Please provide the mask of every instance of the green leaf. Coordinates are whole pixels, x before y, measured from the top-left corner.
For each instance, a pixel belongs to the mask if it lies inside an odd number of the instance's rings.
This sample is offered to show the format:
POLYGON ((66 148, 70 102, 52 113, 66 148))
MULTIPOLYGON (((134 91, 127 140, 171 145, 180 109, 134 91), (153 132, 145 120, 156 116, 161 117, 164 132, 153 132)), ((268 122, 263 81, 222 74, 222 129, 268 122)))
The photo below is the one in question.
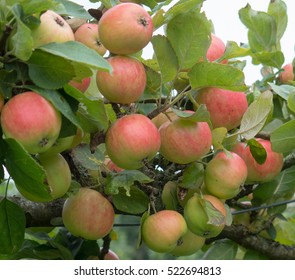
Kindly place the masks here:
POLYGON ((143 95, 140 99, 140 100, 149 99, 155 99, 159 98, 159 92, 161 85, 161 75, 150 67, 146 67, 146 74, 147 78, 146 87, 143 95))
MULTIPOLYGON (((85 10, 83 6, 78 4, 71 1, 65 0, 54 0, 62 4, 65 11, 61 11, 63 15, 64 14, 69 15, 73 17, 90 19, 92 18, 89 13, 85 10)), ((59 10, 55 10, 58 12, 59 12, 59 10)))
POLYGON ((44 170, 24 149, 18 142, 13 139, 4 139, 8 145, 6 156, 6 160, 5 165, 9 173, 13 179, 16 184, 17 188, 38 197, 43 200, 47 200, 51 199, 50 191, 48 185, 45 184, 46 180, 46 175, 44 170))
POLYGON ((239 130, 236 134, 243 136, 247 140, 254 138, 257 133, 261 131, 265 124, 269 116, 272 111, 273 105, 272 101, 274 97, 270 91, 265 91, 253 102, 252 102, 243 116, 239 130))
POLYGON ((25 229, 26 225, 26 220, 24 212, 18 205, 12 202, 5 198, 0 201, 0 244, 1 242, 0 250, 0 254, 11 255, 19 250, 24 240, 25 229))
POLYGON ((223 214, 217 209, 214 207, 212 203, 207 200, 200 198, 201 199, 201 203, 208 217, 208 219, 207 224, 219 226, 225 223, 225 218, 223 214))
POLYGON ((220 127, 212 130, 212 137, 213 141, 212 143, 214 147, 215 150, 223 149, 223 143, 227 135, 227 129, 224 127, 220 127))
POLYGON ((245 79, 244 74, 242 71, 232 66, 223 64, 204 62, 199 62, 190 70, 188 74, 191 85, 193 89, 198 89, 206 87, 215 87, 235 91, 243 91, 248 90, 244 82, 245 79))
POLYGON ((291 120, 273 131, 270 138, 272 145, 272 150, 279 153, 283 153, 290 152, 295 149, 295 120, 291 120))
POLYGON ((120 189, 118 194, 112 196, 112 200, 116 208, 117 209, 125 213, 127 213, 135 215, 140 214, 147 210, 148 209, 149 199, 145 193, 136 187, 131 185, 130 190, 130 196, 126 194, 125 190, 120 189))
POLYGON ((4 69, 0 69, 0 89, 3 94, 4 97, 6 98, 10 98, 12 95, 12 89, 15 85, 15 81, 17 80, 17 72, 13 70, 8 71, 4 69))
POLYGON ((250 150, 251 153, 253 157, 258 164, 262 164, 266 161, 267 155, 266 151, 262 144, 255 139, 251 139, 247 141, 247 145, 249 146, 250 150))
POLYGON ((252 55, 254 64, 261 64, 277 68, 280 69, 285 60, 284 55, 281 51, 274 51, 272 52, 257 52, 253 54, 252 55))
POLYGON ((154 180, 150 178, 143 173, 137 170, 125 170, 118 173, 109 173, 107 177, 105 193, 109 195, 114 195, 119 194, 119 190, 120 188, 124 188, 127 196, 130 196, 130 191, 131 187, 136 183, 134 182, 145 183, 149 183, 153 181, 154 180))
POLYGON ((295 112, 295 89, 294 87, 294 91, 289 94, 287 102, 288 108, 293 112, 295 112))
POLYGON ((178 61, 174 51, 169 41, 165 36, 157 35, 158 36, 153 36, 152 40, 151 40, 153 47, 160 69, 163 84, 164 83, 172 81, 175 77, 176 77, 178 69, 178 61))
POLYGON ((191 188, 199 188, 203 184, 204 178, 204 168, 203 164, 195 162, 194 162, 190 164, 184 169, 183 175, 181 178, 181 187, 188 189, 191 188))
POLYGON ((243 259, 246 260, 267 260, 270 259, 266 256, 262 254, 261 253, 254 250, 247 250, 245 254, 243 259))
POLYGON ((35 1, 27 0, 22 0, 21 2, 20 0, 24 13, 27 14, 31 15, 36 14, 38 14, 47 10, 52 10, 56 11, 57 9, 62 8, 61 5, 54 0, 47 1, 41 0, 33 0, 35 1))
POLYGON ((236 256, 238 249, 238 244, 230 240, 224 239, 226 240, 219 240, 217 241, 207 250, 202 259, 205 260, 234 260, 236 256))
POLYGON ((286 245, 293 246, 295 243, 295 219, 293 218, 289 218, 287 221, 281 220, 276 219, 274 224, 277 232, 276 241, 286 245))
POLYGON ((287 101, 290 94, 291 94, 295 93, 295 87, 290 85, 277 85, 273 83, 268 83, 273 91, 277 94, 282 98, 287 101))
POLYGON ((206 53, 210 43, 211 26, 210 23, 204 14, 200 14, 197 10, 191 10, 184 14, 180 14, 172 19, 167 26, 167 36, 175 52, 178 59, 180 69, 187 69, 192 67, 198 61, 206 56, 206 53))
POLYGON ((207 109, 206 106, 207 105, 201 104, 195 112, 191 112, 183 111, 173 108, 171 108, 174 113, 180 118, 182 118, 189 121, 196 122, 209 122, 210 120, 210 114, 207 109))
POLYGON ((220 61, 227 60, 232 58, 243 57, 247 56, 251 54, 251 52, 250 48, 240 47, 236 42, 232 41, 228 41, 226 47, 225 51, 222 57, 221 57, 217 60, 220 61))

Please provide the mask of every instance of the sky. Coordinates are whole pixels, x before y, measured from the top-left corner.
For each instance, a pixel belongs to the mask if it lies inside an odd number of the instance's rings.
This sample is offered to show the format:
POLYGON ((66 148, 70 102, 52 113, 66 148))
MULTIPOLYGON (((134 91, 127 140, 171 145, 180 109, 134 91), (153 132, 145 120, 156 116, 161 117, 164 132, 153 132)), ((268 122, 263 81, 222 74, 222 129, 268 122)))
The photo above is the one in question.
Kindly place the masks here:
MULTIPOLYGON (((247 29, 241 22, 238 15, 238 11, 249 3, 254 10, 262 11, 266 11, 270 0, 206 0, 203 5, 203 10, 207 16, 213 22, 215 30, 215 34, 225 42, 230 41, 234 41, 238 43, 243 42, 247 42, 247 29)), ((295 0, 284 0, 288 9, 288 27, 281 41, 282 50, 285 56, 285 63, 292 62, 294 56, 295 38, 294 34, 295 22, 295 0)), ((258 79, 260 79, 260 66, 253 66, 250 60, 247 59, 247 65, 244 71, 246 84, 250 85, 258 79)), ((94 7, 97 7, 97 4, 91 3, 87 0, 71 0, 84 6, 86 9, 94 7)), ((152 56, 152 48, 150 44, 144 49, 144 57, 149 58, 152 56)))

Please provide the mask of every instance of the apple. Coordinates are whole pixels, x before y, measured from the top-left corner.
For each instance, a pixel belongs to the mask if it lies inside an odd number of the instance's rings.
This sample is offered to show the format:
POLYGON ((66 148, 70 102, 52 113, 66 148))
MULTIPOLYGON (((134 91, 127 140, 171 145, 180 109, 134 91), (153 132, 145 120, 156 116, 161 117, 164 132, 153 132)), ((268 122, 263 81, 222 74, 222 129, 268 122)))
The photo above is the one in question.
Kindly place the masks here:
POLYGON ((223 202, 219 199, 214 196, 210 195, 205 195, 202 197, 196 194, 188 200, 184 208, 184 217, 186 221, 188 228, 191 232, 195 234, 203 237, 208 238, 214 237, 220 234, 223 229, 225 225, 226 217, 226 210, 223 202), (211 217, 211 219, 208 218, 211 217))
POLYGON ((107 170, 118 173, 119 172, 123 171, 124 169, 117 166, 110 158, 106 158, 104 162, 105 166, 106 166, 107 170))
POLYGON ((96 80, 98 88, 102 95, 106 98, 111 102, 123 104, 129 104, 138 100, 144 91, 146 84, 146 73, 143 64, 139 61, 137 59, 125 56, 114 56, 107 59, 113 69, 111 73, 103 71, 97 71, 96 80))
MULTIPOLYGON (((105 260, 119 260, 119 258, 117 254, 113 251, 109 249, 107 253, 105 254, 104 259, 105 260)), ((99 249, 102 250, 102 248, 99 249)))
MULTIPOLYGON (((207 60, 211 62, 216 60, 220 58, 224 54, 226 47, 224 43, 220 38, 213 34, 211 34, 211 43, 207 51, 206 56, 207 60)), ((226 63, 226 61, 222 62, 225 63, 226 63)))
POLYGON ((279 74, 279 79, 281 83, 286 84, 290 84, 290 82, 294 81, 294 75, 293 64, 291 63, 289 63, 285 65, 284 64, 283 69, 284 71, 279 74))
POLYGON ((98 24, 98 28, 101 42, 111 53, 123 55, 133 54, 141 50, 150 42, 153 32, 153 25, 151 17, 143 7, 134 3, 121 3, 107 10, 100 19, 98 24))
POLYGON ((205 238, 197 235, 193 233, 189 230, 187 230, 187 232, 181 237, 181 241, 179 243, 170 253, 175 256, 189 256, 195 253, 203 247, 205 243, 205 238))
POLYGON ((185 221, 182 215, 176 211, 172 210, 162 210, 158 212, 147 217, 144 221, 141 228, 143 242, 152 250, 160 253, 171 252, 177 245, 180 240, 187 230, 187 226, 185 221))
POLYGON ((178 118, 178 117, 170 108, 163 112, 162 112, 152 119, 152 122, 157 126, 155 127, 160 128, 162 124, 163 124, 167 121, 171 122, 172 121, 178 118))
POLYGON ((186 164, 198 160, 209 152, 212 142, 212 136, 210 128, 206 122, 194 122, 180 118, 170 122, 165 122, 159 129, 160 134, 161 138, 161 143, 160 152, 163 157, 172 162, 182 164, 186 164))
POLYGON ((96 23, 84 23, 76 30, 74 34, 75 40, 82 43, 88 47, 96 51, 99 55, 103 56, 106 52, 107 51, 100 41, 99 36, 98 28, 98 24, 96 23))
POLYGON ((197 95, 196 100, 199 104, 205 104, 210 114, 210 118, 212 123, 213 128, 221 127, 225 127, 228 131, 237 127, 240 125, 242 118, 248 107, 246 96, 245 92, 235 92, 218 88, 205 88, 200 91, 197 95))
POLYGON ((273 151, 271 147, 271 142, 268 140, 257 138, 256 140, 265 148, 267 155, 266 161, 262 164, 257 163, 251 153, 250 147, 245 144, 240 142, 235 144, 232 149, 232 151, 238 154, 245 162, 247 166, 248 174, 246 181, 246 183, 267 182, 273 180, 280 172, 283 166, 283 154, 279 153, 273 151))
POLYGON ((19 142, 29 153, 34 154, 45 152, 47 150, 54 144, 59 135, 61 127, 61 115, 50 102, 40 95, 32 91, 28 91, 23 93, 16 95, 9 100, 4 106, 1 113, 1 123, 3 132, 6 138, 13 138, 19 142))
POLYGON ((143 162, 151 160, 159 150, 160 146, 160 135, 157 128, 150 119, 143 115, 139 114, 130 114, 116 120, 108 130, 106 134, 105 144, 107 153, 111 160, 119 167, 125 169, 137 169, 143 166, 143 162))
POLYGON ((92 240, 96 240, 105 237, 111 230, 113 226, 115 213, 112 205, 107 198, 106 198, 99 192, 95 190, 87 188, 80 188, 78 192, 66 200, 63 206, 62 213, 62 217, 64 225, 68 230, 71 233, 75 236, 81 237, 85 239, 92 240))
POLYGON ((87 90, 91 82, 91 77, 87 77, 83 78, 81 81, 71 80, 69 83, 69 84, 79 90, 83 93, 87 90))
POLYGON ((37 157, 37 159, 42 167, 43 167, 46 175, 46 183, 49 187, 51 199, 44 199, 38 196, 36 193, 30 192, 25 189, 20 185, 16 185, 17 188, 22 195, 27 199, 34 202, 47 202, 64 196, 69 189, 71 184, 71 172, 69 166, 67 162, 61 154, 44 155, 40 154, 37 157))
POLYGON ((36 48, 43 45, 53 42, 60 42, 75 41, 74 34, 70 26, 60 15, 55 12, 51 10, 47 10, 47 11, 40 15, 40 24, 36 28, 32 30, 33 47, 36 48))
POLYGON ((212 195, 217 197, 221 199, 228 199, 232 198, 238 194, 240 190, 240 186, 244 183, 247 177, 247 168, 246 164, 242 158, 237 154, 233 152, 227 152, 221 151, 212 159, 211 159, 206 168, 205 173, 205 186, 212 195))

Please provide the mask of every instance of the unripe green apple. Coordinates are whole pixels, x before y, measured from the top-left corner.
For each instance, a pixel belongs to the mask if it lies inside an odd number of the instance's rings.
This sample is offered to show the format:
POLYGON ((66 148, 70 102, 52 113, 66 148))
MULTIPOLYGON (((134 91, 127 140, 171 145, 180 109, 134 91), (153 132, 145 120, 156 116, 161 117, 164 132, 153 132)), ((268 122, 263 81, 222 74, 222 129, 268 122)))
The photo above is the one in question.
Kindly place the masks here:
POLYGON ((223 151, 221 151, 209 162, 206 168, 205 173, 205 185, 208 191, 213 195, 219 198, 223 199, 227 199, 232 198, 239 193, 241 185, 244 184, 247 177, 247 168, 246 164, 242 158, 238 155, 236 153, 230 152, 227 153, 223 151))
POLYGON ((212 143, 212 136, 210 128, 206 122, 193 122, 180 118, 170 122, 166 122, 161 126, 159 130, 161 138, 161 144, 160 153, 169 161, 181 164, 186 164, 197 160, 206 155, 210 150, 212 143))
POLYGON ((25 189, 20 185, 16 185, 17 188, 22 195, 27 199, 36 202, 47 202, 64 196, 70 187, 71 183, 71 172, 68 164, 61 154, 44 155, 40 154, 36 157, 42 167, 44 168, 46 176, 46 183, 49 187, 51 199, 46 200, 46 199, 41 198, 36 194, 25 189))
POLYGON ((108 130, 106 134, 105 144, 107 153, 112 161, 119 167, 125 169, 137 169, 143 166, 143 161, 145 160, 149 161, 154 157, 159 150, 160 146, 160 136, 158 130, 151 120, 145 116, 140 114, 130 114, 116 120, 108 130))
POLYGON ((225 127, 228 131, 237 127, 240 125, 242 118, 248 107, 246 96, 245 92, 237 92, 216 88, 206 88, 197 93, 196 101, 201 104, 205 104, 210 114, 210 118, 212 123, 213 128, 221 127, 225 127))
POLYGON ((211 195, 205 195, 202 197, 196 194, 188 200, 184 208, 184 217, 186 221, 189 230, 193 233, 200 236, 207 238, 215 237, 220 234, 223 229, 225 225, 226 217, 226 210, 224 205, 222 201, 215 197, 211 195))
POLYGON ((142 238, 144 243, 152 250, 160 253, 171 252, 177 245, 180 240, 187 230, 187 226, 185 221, 182 215, 176 211, 172 210, 163 210, 151 215, 144 220, 142 227, 142 238))
POLYGON ((34 154, 45 152, 47 150, 54 144, 59 135, 61 127, 61 115, 50 102, 40 95, 32 91, 28 91, 17 95, 13 97, 5 104, 1 113, 1 123, 4 134, 6 138, 13 138, 19 142, 29 153, 34 154))
POLYGON ((61 42, 74 41, 74 34, 70 26, 60 15, 55 12, 51 10, 47 10, 47 11, 40 15, 40 24, 37 28, 33 29, 31 34, 33 39, 33 47, 36 48, 43 45, 53 42, 61 42))
POLYGON ((104 13, 99 22, 98 27, 101 42, 111 53, 123 55, 133 54, 141 50, 150 42, 153 31, 153 25, 151 17, 143 7, 137 4, 131 3, 122 3, 109 9, 104 13))
POLYGON ((125 56, 114 56, 107 59, 112 67, 112 74, 104 71, 97 71, 96 80, 98 88, 102 95, 111 102, 123 104, 129 104, 134 102, 138 100, 143 93, 146 85, 146 73, 143 64, 139 61, 137 59, 125 56))
POLYGON ((90 240, 94 240, 102 238, 108 234, 111 230, 113 226, 115 213, 112 204, 100 193, 92 189, 86 188, 80 188, 78 192, 74 195, 70 197, 65 201, 62 212, 62 217, 64 225, 73 235, 84 238, 90 240))
POLYGON ((245 162, 247 166, 248 174, 246 181, 246 183, 267 182, 273 180, 280 172, 283 166, 283 154, 272 151, 271 144, 270 140, 259 139, 258 137, 257 141, 265 148, 267 155, 265 162, 262 164, 257 163, 251 153, 250 147, 243 143, 238 143, 233 146, 232 151, 238 154, 245 162))
POLYGON ((279 74, 279 80, 284 84, 289 84, 293 81, 295 76, 294 77, 293 64, 291 63, 289 63, 285 65, 284 64, 283 69, 284 71, 279 74))

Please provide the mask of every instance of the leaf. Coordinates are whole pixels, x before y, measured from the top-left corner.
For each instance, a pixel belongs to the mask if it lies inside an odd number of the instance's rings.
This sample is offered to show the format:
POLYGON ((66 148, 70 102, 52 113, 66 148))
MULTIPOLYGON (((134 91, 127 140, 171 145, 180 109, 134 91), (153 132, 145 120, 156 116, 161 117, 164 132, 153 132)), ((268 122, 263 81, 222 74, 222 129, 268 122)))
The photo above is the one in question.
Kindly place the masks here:
POLYGON ((227 129, 224 127, 220 127, 212 130, 212 143, 214 147, 215 150, 223 149, 223 142, 225 139, 227 135, 227 129))
POLYGON ((130 189, 130 196, 128 196, 124 190, 120 189, 118 194, 112 196, 112 200, 116 208, 117 209, 125 213, 127 213, 135 215, 140 214, 147 210, 148 209, 149 199, 145 193, 137 188, 138 187, 131 186, 130 189))
POLYGON ((272 83, 268 83, 273 91, 277 94, 282 98, 287 101, 290 94, 291 94, 295 93, 295 87, 290 85, 277 85, 272 83))
POLYGON ((295 120, 292 120, 282 125, 278 128, 274 130, 271 134, 270 140, 272 145, 272 150, 279 153, 285 153, 293 151, 295 148, 295 120))
POLYGON ((203 184, 204 178, 204 168, 203 164, 195 162, 194 162, 190 164, 184 169, 183 175, 181 178, 181 187, 188 189, 191 188, 199 188, 203 184))
POLYGON ((158 36, 153 36, 152 40, 151 40, 153 47, 160 69, 163 84, 164 83, 172 81, 175 77, 176 77, 178 69, 178 61, 174 51, 169 41, 165 36, 157 35, 158 36))
POLYGON ((238 244, 230 240, 219 240, 217 241, 207 250, 202 259, 205 260, 234 260, 236 256, 238 249, 238 244))
MULTIPOLYGON (((58 2, 59 2, 63 5, 64 11, 60 11, 60 13, 72 16, 72 17, 81 18, 91 19, 92 18, 89 13, 85 10, 83 6, 78 4, 71 1, 65 0, 54 0, 58 2)), ((56 11, 59 12, 59 10, 56 11)))
POLYGON ((251 154, 255 160, 258 164, 262 164, 266 161, 267 155, 266 151, 263 145, 255 139, 251 139, 247 141, 247 145, 249 146, 251 154))
POLYGON ((225 223, 225 218, 223 214, 217 209, 214 207, 212 203, 205 199, 201 198, 200 198, 203 208, 208 217, 207 225, 208 224, 218 226, 219 226, 225 223))
POLYGON ((200 104, 200 105, 196 111, 194 112, 188 111, 190 112, 184 111, 183 111, 173 108, 171 108, 174 113, 180 118, 190 121, 195 122, 210 122, 210 114, 206 107, 206 105, 202 104, 200 104))
POLYGON ((295 112, 295 88, 294 91, 291 92, 288 97, 287 104, 289 109, 293 112, 295 112))
POLYGON ((269 115, 272 111, 273 105, 272 101, 274 97, 270 91, 265 91, 253 102, 250 105, 247 110, 244 114, 242 119, 239 131, 236 134, 243 136, 247 140, 254 138, 257 133, 261 131, 267 120, 269 115))
POLYGON ((206 57, 206 53, 210 43, 211 26, 205 14, 200 14, 198 10, 191 10, 188 12, 183 14, 179 14, 170 21, 167 26, 167 36, 175 52, 178 59, 180 69, 185 69, 190 68, 197 62, 202 58, 206 57))
POLYGON ((193 89, 198 89, 206 87, 215 87, 235 91, 243 91, 248 90, 244 82, 245 79, 244 74, 242 71, 232 66, 223 64, 204 62, 199 62, 190 70, 188 74, 191 85, 193 89))
POLYGON ((3 94, 4 97, 6 98, 10 98, 12 94, 12 89, 15 85, 15 81, 17 80, 17 72, 14 70, 12 70, 8 71, 4 69, 0 69, 0 89, 3 94))
POLYGON ((245 254, 243 259, 246 260, 267 260, 270 259, 266 256, 262 254, 261 253, 254 250, 247 250, 245 254))
POLYGON ((1 242, 0 250, 0 254, 11 255, 19 250, 24 240, 25 230, 26 224, 26 220, 24 212, 18 205, 12 202, 5 198, 0 201, 0 244, 1 242))
POLYGON ((134 182, 145 183, 149 183, 153 181, 154 180, 150 178, 143 173, 137 170, 125 170, 118 173, 109 173, 107 177, 106 184, 105 193, 108 195, 114 195, 119 194, 119 190, 120 188, 124 188, 127 196, 131 196, 130 191, 131 187, 136 183, 134 182))
POLYGON ((226 47, 225 51, 222 57, 219 58, 218 61, 222 61, 227 60, 233 58, 242 57, 247 56, 251 54, 251 52, 250 48, 247 48, 238 46, 236 42, 232 41, 228 41, 226 47))
POLYGON ((261 64, 273 67, 280 69, 285 60, 284 55, 281 51, 265 52, 265 51, 263 52, 257 52, 253 54, 252 53, 253 60, 253 64, 261 64))

